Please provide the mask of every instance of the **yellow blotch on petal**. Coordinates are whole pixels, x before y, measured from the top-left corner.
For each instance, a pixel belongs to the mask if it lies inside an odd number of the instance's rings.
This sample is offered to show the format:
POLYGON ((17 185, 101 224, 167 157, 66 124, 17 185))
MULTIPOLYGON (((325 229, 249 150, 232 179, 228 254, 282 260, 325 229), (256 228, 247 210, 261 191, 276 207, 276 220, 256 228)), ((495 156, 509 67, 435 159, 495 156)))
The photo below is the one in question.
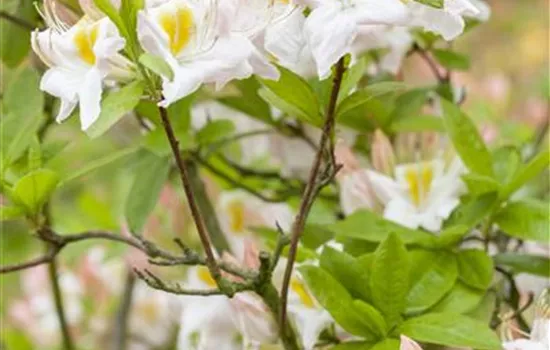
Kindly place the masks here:
POLYGON ((198 272, 197 272, 199 279, 205 283, 210 287, 217 287, 216 281, 214 279, 207 268, 203 266, 199 266, 198 268, 198 272))
POLYGON ((94 65, 96 61, 96 57, 93 49, 95 45, 97 38, 99 29, 98 26, 93 26, 92 28, 80 27, 76 32, 73 38, 74 45, 76 46, 79 55, 82 60, 91 65, 94 65))
POLYGON ((413 202, 416 206, 420 206, 429 193, 432 184, 433 176, 433 169, 432 164, 426 163, 424 164, 416 165, 412 165, 408 167, 405 171, 405 178, 409 186, 409 191, 411 198, 413 202))
POLYGON ((239 201, 232 201, 227 207, 231 232, 234 234, 241 234, 245 232, 245 213, 246 209, 243 203, 239 201))
POLYGON ((313 299, 302 282, 296 279, 292 279, 291 282, 291 288, 299 297, 303 305, 309 308, 314 308, 315 304, 313 299))
POLYGON ((175 55, 182 51, 188 44, 191 38, 193 32, 194 20, 192 11, 188 8, 179 8, 174 12, 164 12, 159 15, 158 20, 160 25, 169 37, 169 43, 171 52, 175 55))

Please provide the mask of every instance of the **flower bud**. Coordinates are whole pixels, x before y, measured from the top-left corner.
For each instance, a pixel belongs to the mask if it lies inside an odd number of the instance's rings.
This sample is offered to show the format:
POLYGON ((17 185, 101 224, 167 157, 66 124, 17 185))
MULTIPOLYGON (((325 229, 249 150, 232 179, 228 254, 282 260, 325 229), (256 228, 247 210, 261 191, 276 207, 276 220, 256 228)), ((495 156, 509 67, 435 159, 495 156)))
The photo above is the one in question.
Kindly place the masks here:
POLYGON ((371 161, 374 168, 378 171, 385 174, 389 175, 393 174, 393 172, 395 165, 395 157, 392 146, 389 139, 387 137, 381 130, 376 130, 374 134, 374 139, 372 144, 371 157, 371 161))
POLYGON ((344 177, 360 169, 360 165, 358 160, 353 153, 350 147, 346 144, 344 140, 339 139, 335 146, 335 155, 336 163, 342 165, 342 169, 338 172, 337 177, 340 181, 344 177))

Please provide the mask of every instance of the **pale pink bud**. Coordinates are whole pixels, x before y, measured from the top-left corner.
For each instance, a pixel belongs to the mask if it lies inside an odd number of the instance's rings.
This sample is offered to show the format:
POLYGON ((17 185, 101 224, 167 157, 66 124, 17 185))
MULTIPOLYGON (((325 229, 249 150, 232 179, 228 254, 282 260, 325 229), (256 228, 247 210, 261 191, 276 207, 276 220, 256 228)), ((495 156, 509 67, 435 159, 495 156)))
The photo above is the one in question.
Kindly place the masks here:
POLYGON ((392 175, 395 165, 395 157, 392 146, 390 141, 384 133, 380 130, 375 130, 371 153, 371 159, 373 167, 378 171, 385 174, 392 175))
POLYGON ((400 350, 422 350, 422 347, 416 342, 410 338, 404 335, 401 335, 400 337, 401 341, 400 346, 400 350))
POLYGON ((358 160, 353 153, 351 149, 343 139, 339 139, 335 146, 335 155, 336 163, 343 166, 341 170, 337 174, 338 179, 340 180, 344 177, 352 173, 357 171, 361 168, 358 160))

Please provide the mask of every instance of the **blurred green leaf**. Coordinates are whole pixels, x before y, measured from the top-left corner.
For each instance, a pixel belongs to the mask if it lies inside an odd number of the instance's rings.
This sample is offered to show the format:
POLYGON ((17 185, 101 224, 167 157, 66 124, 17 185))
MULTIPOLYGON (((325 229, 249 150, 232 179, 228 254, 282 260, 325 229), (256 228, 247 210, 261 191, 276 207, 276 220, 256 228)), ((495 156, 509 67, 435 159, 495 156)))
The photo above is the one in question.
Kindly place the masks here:
POLYGON ((378 83, 375 83, 355 92, 346 98, 339 104, 336 112, 337 118, 344 116, 345 114, 366 103, 376 97, 390 93, 400 91, 406 89, 406 84, 399 82, 382 82, 378 83))
POLYGON ((320 113, 320 106, 314 91, 304 79, 287 69, 279 67, 281 75, 279 81, 267 80, 261 80, 264 87, 260 90, 259 95, 270 104, 291 116, 316 126, 322 126, 323 119, 320 113))
POLYGON ((524 200, 508 203, 495 217, 495 222, 504 232, 510 236, 521 239, 538 241, 546 243, 550 240, 550 215, 547 203, 543 203, 532 200, 524 200))
POLYGON ((136 147, 129 147, 121 150, 110 154, 104 157, 97 159, 89 161, 83 166, 77 169, 76 171, 70 172, 63 177, 61 181, 61 185, 62 185, 86 175, 101 168, 109 165, 121 160, 134 153, 139 149, 136 147))
POLYGON ((441 9, 444 7, 444 0, 413 0, 415 1, 422 4, 432 7, 436 8, 441 9))
POLYGON ((154 55, 150 53, 143 53, 139 58, 139 62, 144 66, 156 74, 162 77, 165 77, 171 81, 174 79, 174 74, 171 67, 168 65, 164 59, 158 56, 154 55))
POLYGON ((350 341, 352 342, 347 342, 338 344, 331 348, 331 350, 369 350, 373 347, 373 343, 372 342, 360 341, 350 341))
POLYGON ((493 331, 488 328, 486 324, 480 322, 459 314, 447 313, 431 313, 418 317, 409 319, 402 324, 398 331, 402 334, 406 335, 417 341, 453 347, 469 347, 477 349, 498 350, 502 348, 501 342, 493 331))
POLYGON ((253 77, 247 79, 235 81, 233 84, 238 90, 240 95, 220 98, 219 101, 225 105, 268 124, 272 124, 274 122, 272 118, 270 106, 264 99, 262 99, 258 93, 261 87, 260 83, 253 77))
POLYGON ((469 173, 462 176, 462 178, 466 185, 470 194, 474 196, 478 196, 487 193, 498 192, 500 188, 500 183, 496 180, 494 178, 474 173, 469 173))
POLYGON ((438 49, 432 49, 432 52, 437 61, 444 67, 453 70, 468 70, 470 67, 470 60, 468 56, 450 50, 438 49))
POLYGON ((512 146, 505 146, 499 148, 493 152, 493 166, 495 174, 497 180, 503 184, 507 184, 512 178, 516 173, 518 169, 521 164, 521 156, 519 151, 516 147, 512 146))
MULTIPOLYGON (((7 20, 2 19, 0 22, 0 55, 3 63, 10 67, 15 67, 21 63, 27 56, 30 50, 30 35, 32 31, 32 28, 27 28, 7 20)), ((35 8, 32 1, 18 1, 14 12, 9 14, 31 24, 35 24, 36 15, 35 8)))
POLYGON ((373 346, 372 345, 371 350, 396 350, 400 349, 400 341, 396 339, 388 338, 385 339, 377 343, 373 346))
POLYGON ((18 219, 24 217, 25 213, 23 209, 19 207, 13 206, 0 206, 0 221, 4 221, 18 219))
POLYGON ((101 101, 101 112, 98 120, 85 132, 92 138, 96 138, 102 135, 124 116, 135 108, 139 102, 144 90, 145 84, 141 81, 135 81, 125 86, 119 90, 110 93, 101 101))
POLYGON ((445 296, 442 300, 441 300, 428 311, 433 312, 438 312, 462 314, 473 310, 480 303, 484 296, 485 292, 468 286, 462 282, 458 281, 449 292, 445 296))
POLYGON ((129 228, 132 233, 139 235, 150 214, 155 207, 164 184, 167 180, 171 163, 169 159, 165 158, 159 157, 152 153, 147 153, 140 162, 136 170, 136 174, 126 202, 125 213, 129 228))
POLYGON ((498 196, 497 193, 487 193, 477 197, 471 198, 465 202, 460 204, 451 215, 449 219, 445 223, 445 227, 448 228, 453 226, 462 225, 472 228, 478 224, 491 213, 498 200, 498 196))
POLYGON ((409 291, 409 281, 408 279, 410 266, 407 251, 403 243, 396 234, 392 233, 379 246, 375 252, 373 260, 369 283, 374 306, 381 310, 390 328, 399 323, 401 318, 401 314, 405 309, 407 295, 409 291))
POLYGON ((386 220, 377 214, 367 210, 360 210, 342 220, 334 224, 328 226, 328 228, 335 232, 338 237, 345 238, 351 238, 369 241, 378 242, 384 241, 392 233, 398 235, 400 239, 407 244, 416 243, 433 244, 435 241, 435 236, 423 231, 410 229, 390 221, 386 220))
POLYGON ((430 115, 413 115, 406 117, 393 121, 390 126, 390 130, 395 133, 406 132, 411 132, 432 131, 441 132, 445 131, 442 118, 436 116, 430 115))
POLYGON ((492 165, 492 158, 476 128, 470 119, 456 106, 451 102, 441 99, 441 103, 444 111, 444 124, 455 147, 465 165, 473 172, 482 175, 490 177, 494 177, 492 165))
POLYGON ((433 251, 415 250, 410 253, 411 268, 409 280, 410 282, 410 289, 407 296, 406 311, 409 315, 425 311, 439 301, 453 286, 458 276, 458 271, 455 257, 450 253, 443 251, 433 251))
POLYGON ((482 250, 469 249, 458 252, 457 257, 459 275, 459 279, 468 286, 482 290, 486 290, 489 286, 492 280, 493 274, 493 260, 482 250))
POLYGON ((227 119, 221 120, 214 120, 207 123, 196 135, 196 139, 198 143, 202 145, 206 145, 215 141, 226 138, 229 135, 235 131, 235 126, 232 121, 227 119))
POLYGON ((528 164, 521 167, 515 174, 512 178, 510 182, 507 184, 502 192, 502 197, 507 198, 536 176, 540 174, 543 170, 547 169, 550 162, 550 151, 543 151, 533 158, 528 164))
POLYGON ((513 273, 527 273, 543 277, 550 278, 550 258, 544 256, 513 253, 500 253, 493 257, 495 265, 504 265, 513 269, 513 273))
POLYGON ((40 210, 42 206, 49 198, 57 186, 59 179, 58 175, 54 172, 48 169, 39 169, 29 173, 22 178, 15 184, 13 192, 14 200, 25 207, 29 214, 37 214, 40 210))

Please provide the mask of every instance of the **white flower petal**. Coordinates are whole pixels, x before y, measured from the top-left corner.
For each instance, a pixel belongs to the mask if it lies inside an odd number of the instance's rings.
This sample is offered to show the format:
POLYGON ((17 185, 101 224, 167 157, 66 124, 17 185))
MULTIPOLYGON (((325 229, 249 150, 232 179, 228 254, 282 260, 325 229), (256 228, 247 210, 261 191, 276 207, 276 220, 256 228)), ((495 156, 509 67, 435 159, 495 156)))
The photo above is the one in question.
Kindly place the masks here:
POLYGON ((102 91, 102 78, 100 72, 96 69, 91 69, 86 75, 79 91, 80 110, 81 130, 86 130, 96 121, 100 114, 100 106, 102 91))

